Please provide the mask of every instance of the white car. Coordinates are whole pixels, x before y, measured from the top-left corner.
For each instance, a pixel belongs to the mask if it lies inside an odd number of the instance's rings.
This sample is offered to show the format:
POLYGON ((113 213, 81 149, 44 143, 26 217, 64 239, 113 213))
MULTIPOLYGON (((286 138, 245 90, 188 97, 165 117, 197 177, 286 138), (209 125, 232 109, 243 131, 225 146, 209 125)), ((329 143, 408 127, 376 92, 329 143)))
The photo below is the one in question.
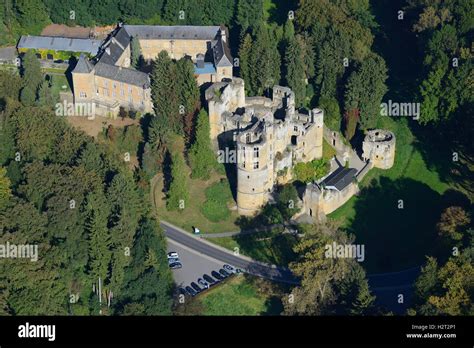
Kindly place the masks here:
POLYGON ((227 272, 232 274, 237 273, 237 272, 236 268, 230 265, 226 264, 224 264, 223 267, 223 269, 227 271, 227 272))
POLYGON ((179 259, 179 256, 177 252, 169 252, 167 255, 168 259, 179 259))

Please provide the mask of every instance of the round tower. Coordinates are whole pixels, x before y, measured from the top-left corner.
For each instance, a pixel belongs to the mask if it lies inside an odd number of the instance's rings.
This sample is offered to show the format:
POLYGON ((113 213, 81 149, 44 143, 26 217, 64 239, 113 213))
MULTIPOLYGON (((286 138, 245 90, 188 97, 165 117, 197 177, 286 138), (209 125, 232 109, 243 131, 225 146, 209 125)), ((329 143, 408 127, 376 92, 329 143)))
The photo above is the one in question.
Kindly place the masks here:
POLYGON ((267 202, 269 193, 274 185, 272 180, 273 174, 269 170, 269 154, 266 139, 264 134, 254 126, 248 131, 240 134, 237 138, 237 201, 238 213, 241 215, 254 215, 267 202))
POLYGON ((392 167, 394 162, 396 146, 396 139, 394 133, 390 131, 381 129, 376 129, 368 132, 363 141, 363 151, 362 158, 365 160, 370 160, 373 164, 374 167, 382 169, 388 169, 392 167))

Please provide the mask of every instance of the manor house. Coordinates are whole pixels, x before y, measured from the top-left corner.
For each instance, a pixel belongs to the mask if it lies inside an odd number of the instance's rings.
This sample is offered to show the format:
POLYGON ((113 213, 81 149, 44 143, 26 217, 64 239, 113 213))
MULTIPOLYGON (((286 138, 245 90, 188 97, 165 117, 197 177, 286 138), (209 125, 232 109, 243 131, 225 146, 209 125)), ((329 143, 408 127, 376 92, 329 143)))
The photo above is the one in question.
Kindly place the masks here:
POLYGON ((138 25, 119 25, 102 44, 97 55, 92 60, 81 55, 72 73, 74 103, 95 103, 97 114, 102 115, 118 115, 120 108, 144 113, 153 111, 151 96, 150 79, 148 74, 131 67, 131 40, 138 40, 144 61, 151 62, 162 50, 167 51, 171 58, 176 59, 187 57, 192 60, 195 65, 195 76, 199 85, 221 81, 226 78, 232 78, 232 59, 227 41, 228 35, 226 27, 216 26, 160 26, 138 25))

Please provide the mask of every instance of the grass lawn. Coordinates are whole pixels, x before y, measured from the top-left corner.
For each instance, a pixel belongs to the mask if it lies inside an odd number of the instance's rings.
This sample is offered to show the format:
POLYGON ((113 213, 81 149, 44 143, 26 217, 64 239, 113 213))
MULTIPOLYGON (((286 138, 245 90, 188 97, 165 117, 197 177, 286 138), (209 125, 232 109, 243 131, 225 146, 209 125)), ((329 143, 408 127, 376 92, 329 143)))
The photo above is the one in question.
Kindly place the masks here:
POLYGON ((215 315, 238 316, 253 316, 265 314, 279 314, 282 308, 274 305, 274 301, 268 293, 264 294, 245 276, 235 276, 222 284, 215 287, 195 298, 201 303, 202 315, 207 315, 211 316, 215 315))
POLYGON ((213 173, 210 179, 206 181, 195 179, 189 179, 189 201, 187 207, 182 211, 167 211, 165 196, 163 192, 163 182, 160 178, 154 188, 155 201, 158 217, 162 219, 170 222, 188 231, 192 232, 192 226, 198 227, 202 233, 212 233, 234 231, 238 231, 239 227, 235 223, 238 216, 236 210, 231 210, 229 214, 225 216, 225 219, 218 222, 212 222, 205 217, 202 212, 202 208, 206 200, 205 189, 218 182, 223 176, 216 173, 213 173))
POLYGON ((52 77, 53 84, 52 85, 52 92, 54 95, 58 95, 61 91, 63 92, 70 91, 70 89, 68 81, 65 75, 50 75, 50 77, 52 77), (66 86, 66 88, 62 87, 66 86))
POLYGON ((366 259, 363 265, 369 273, 397 271, 422 264, 425 259, 425 255, 432 255, 436 249, 436 238, 435 225, 444 207, 451 205, 459 198, 456 194, 446 193, 451 187, 447 183, 442 182, 437 172, 430 170, 425 162, 421 153, 414 146, 416 140, 409 129, 406 119, 395 120, 387 117, 381 117, 378 127, 392 130, 397 138, 396 160, 393 167, 388 170, 372 169, 360 183, 361 193, 351 198, 347 203, 331 214, 330 218, 339 220, 345 229, 356 236, 356 243, 365 244, 366 259), (404 208, 398 208, 401 201, 404 208))
POLYGON ((208 240, 212 242, 233 251, 238 250, 240 254, 247 256, 259 261, 279 265, 286 266, 295 259, 295 254, 292 249, 292 247, 297 241, 293 235, 276 233, 272 235, 268 235, 264 232, 255 234, 234 237, 212 238, 208 240))
POLYGON ((323 140, 323 158, 329 160, 333 158, 336 153, 336 152, 333 147, 329 145, 326 140, 323 140))

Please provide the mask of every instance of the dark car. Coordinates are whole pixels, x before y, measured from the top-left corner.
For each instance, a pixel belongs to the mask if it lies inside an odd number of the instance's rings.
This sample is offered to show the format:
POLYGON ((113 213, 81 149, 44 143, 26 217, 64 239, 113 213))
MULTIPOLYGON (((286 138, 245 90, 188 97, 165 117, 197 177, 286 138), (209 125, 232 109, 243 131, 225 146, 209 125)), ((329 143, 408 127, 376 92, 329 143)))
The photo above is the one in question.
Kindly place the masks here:
POLYGON ((182 264, 179 262, 172 262, 174 263, 170 263, 169 266, 172 269, 178 269, 182 268, 182 264))
POLYGON ((188 294, 194 297, 195 295, 196 297, 197 293, 191 286, 186 286, 186 288, 185 289, 188 294))
POLYGON ((194 282, 193 282, 190 284, 193 289, 198 293, 202 291, 202 289, 194 282))
POLYGON ((222 269, 220 269, 219 272, 222 276, 222 277, 226 278, 230 276, 230 275, 226 270, 222 269))
POLYGON ((206 274, 204 274, 203 277, 204 280, 210 284, 210 286, 214 285, 218 282, 215 280, 210 276, 206 274))
POLYGON ((223 280, 225 278, 222 275, 215 271, 212 271, 211 274, 213 277, 219 281, 223 280))

